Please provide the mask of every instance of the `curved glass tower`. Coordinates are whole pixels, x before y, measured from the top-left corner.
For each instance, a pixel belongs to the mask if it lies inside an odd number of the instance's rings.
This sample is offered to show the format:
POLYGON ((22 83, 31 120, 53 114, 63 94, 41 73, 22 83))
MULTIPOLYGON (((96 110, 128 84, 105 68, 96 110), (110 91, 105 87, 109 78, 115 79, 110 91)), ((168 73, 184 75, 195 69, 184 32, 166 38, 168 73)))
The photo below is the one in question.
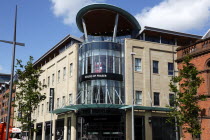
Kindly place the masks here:
POLYGON ((96 103, 105 104, 123 104, 124 102, 123 73, 122 69, 123 65, 123 49, 121 44, 113 42, 92 42, 81 45, 79 52, 79 83, 80 81, 79 87, 79 91, 81 95, 81 97, 79 101, 79 103, 86 104, 92 104, 96 103))
POLYGON ((124 82, 124 38, 131 38, 136 36, 140 29, 139 25, 135 18, 127 12, 115 6, 104 4, 94 4, 85 7, 80 10, 77 15, 77 26, 84 34, 84 41, 79 48, 79 62, 78 66, 79 70, 78 79, 78 85, 77 102, 81 108, 77 113, 78 124, 77 125, 77 139, 81 139, 85 138, 90 139, 111 139, 121 140, 125 139, 125 111, 118 108, 123 106, 125 102, 124 82))
POLYGON ((127 12, 117 7, 111 5, 101 4, 95 4, 84 7, 80 10, 77 15, 77 24, 79 28, 84 34, 84 41, 81 45, 79 49, 79 73, 78 100, 78 104, 124 104, 125 100, 124 91, 124 39, 134 37, 136 33, 140 30, 140 26, 134 17, 127 12))

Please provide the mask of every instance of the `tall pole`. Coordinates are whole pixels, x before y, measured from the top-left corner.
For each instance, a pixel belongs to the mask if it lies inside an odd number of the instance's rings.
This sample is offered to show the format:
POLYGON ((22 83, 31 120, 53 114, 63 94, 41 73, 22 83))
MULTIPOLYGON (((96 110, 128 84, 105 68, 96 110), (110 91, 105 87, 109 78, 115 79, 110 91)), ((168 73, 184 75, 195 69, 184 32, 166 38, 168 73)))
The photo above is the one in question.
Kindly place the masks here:
POLYGON ((133 61, 134 57, 132 57, 136 54, 133 52, 133 48, 131 53, 132 59, 132 140, 136 139, 135 138, 134 125, 134 61, 133 63, 134 59, 133 61))
POLYGON ((51 99, 50 105, 50 109, 51 117, 50 130, 50 140, 52 140, 52 120, 53 122, 52 117, 52 99, 53 101, 52 96, 50 96, 50 101, 51 99))
POLYGON ((8 106, 7 120, 6 131, 6 140, 8 140, 9 134, 10 119, 11 111, 11 102, 13 90, 13 85, 14 69, 15 56, 16 40, 16 32, 17 16, 17 6, 16 4, 15 17, 14 31, 13 46, 13 50, 12 59, 11 72, 10 87, 9 99, 8 106))
MULTIPOLYGON (((177 121, 177 117, 175 117, 175 128, 176 140, 180 139, 179 138, 178 126, 177 121)), ((173 56, 173 79, 175 76, 175 65, 174 61, 175 63, 174 52, 174 46, 172 46, 172 50, 173 54, 172 52, 173 56)), ((176 94, 175 92, 174 99, 175 100, 177 95, 176 94)), ((177 41, 175 39, 176 43, 175 41, 175 45, 177 45, 177 41)), ((177 106, 175 105, 176 110, 177 108, 177 106)), ((175 84, 174 82, 173 84, 175 84)))

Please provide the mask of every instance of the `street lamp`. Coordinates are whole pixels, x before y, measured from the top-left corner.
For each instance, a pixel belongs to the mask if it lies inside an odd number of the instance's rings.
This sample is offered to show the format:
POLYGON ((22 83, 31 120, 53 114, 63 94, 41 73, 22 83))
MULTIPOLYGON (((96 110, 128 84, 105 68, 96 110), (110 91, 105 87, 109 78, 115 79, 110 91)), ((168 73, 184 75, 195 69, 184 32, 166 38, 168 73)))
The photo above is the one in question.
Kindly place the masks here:
POLYGON ((14 36, 13 41, 9 41, 1 40, 0 41, 1 42, 12 44, 13 44, 12 62, 11 69, 10 87, 9 99, 8 104, 7 122, 6 127, 6 140, 8 140, 9 134, 10 119, 11 111, 11 103, 13 86, 14 69, 15 55, 15 51, 16 45, 25 46, 25 44, 24 43, 20 43, 16 42, 16 32, 17 16, 17 6, 16 4, 15 17, 14 32, 14 36))
POLYGON ((134 59, 134 55, 137 53, 131 52, 132 60, 132 140, 136 139, 135 138, 134 127, 134 61, 133 63, 134 59))

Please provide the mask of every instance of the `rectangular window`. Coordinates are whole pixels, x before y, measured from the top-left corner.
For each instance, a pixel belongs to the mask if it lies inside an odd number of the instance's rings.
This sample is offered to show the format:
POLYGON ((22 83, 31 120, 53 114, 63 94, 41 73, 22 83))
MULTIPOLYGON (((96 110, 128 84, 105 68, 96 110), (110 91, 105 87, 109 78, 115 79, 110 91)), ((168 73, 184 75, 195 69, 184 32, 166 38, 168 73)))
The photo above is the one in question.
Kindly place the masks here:
POLYGON ((47 102, 47 107, 46 112, 49 112, 49 102, 47 102))
POLYGON ((160 93, 156 92, 154 92, 154 105, 159 106, 160 104, 159 97, 160 93))
POLYGON ((168 75, 173 75, 174 73, 174 64, 169 62, 168 65, 168 75))
POLYGON ((135 58, 135 71, 140 71, 138 72, 142 71, 141 64, 141 59, 139 58, 135 58))
POLYGON ((50 85, 50 76, 48 76, 48 88, 50 85))
POLYGON ((39 117, 39 112, 40 106, 39 104, 37 110, 37 114, 39 117))
POLYGON ((58 82, 60 82, 60 69, 58 72, 58 82))
POLYGON ((65 96, 63 96, 62 101, 62 106, 66 105, 65 104, 65 96))
POLYGON ((64 67, 63 70, 63 80, 65 80, 66 74, 66 67, 64 67))
POLYGON ((170 93, 169 96, 169 104, 170 106, 174 106, 175 95, 172 93, 170 93))
POLYGON ((159 73, 158 65, 159 61, 157 61, 153 60, 153 73, 159 73))
POLYGON ((136 91, 136 104, 141 105, 142 105, 142 91, 136 91))
POLYGON ((72 94, 69 94, 69 104, 72 104, 72 94))
POLYGON ((43 86, 45 86, 45 79, 43 79, 43 86))
POLYGON ((52 74, 52 85, 54 85, 54 74, 52 74))
POLYGON ((41 113, 43 116, 44 104, 42 104, 42 108, 41 113))
POLYGON ((57 108, 59 108, 59 102, 60 102, 59 98, 57 98, 57 108))
POLYGON ((70 78, 73 74, 73 63, 71 63, 70 66, 70 78))

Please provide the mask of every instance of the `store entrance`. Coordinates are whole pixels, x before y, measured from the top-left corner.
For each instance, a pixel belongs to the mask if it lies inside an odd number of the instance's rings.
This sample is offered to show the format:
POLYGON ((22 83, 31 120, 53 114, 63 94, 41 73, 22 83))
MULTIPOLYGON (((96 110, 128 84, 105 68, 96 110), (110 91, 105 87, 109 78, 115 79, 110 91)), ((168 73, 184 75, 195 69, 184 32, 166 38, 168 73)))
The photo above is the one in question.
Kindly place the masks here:
POLYGON ((79 117, 78 116, 77 123, 78 140, 124 140, 125 138, 125 130, 124 132, 125 124, 125 120, 124 115, 109 115, 105 114, 107 115, 95 115, 79 117))

